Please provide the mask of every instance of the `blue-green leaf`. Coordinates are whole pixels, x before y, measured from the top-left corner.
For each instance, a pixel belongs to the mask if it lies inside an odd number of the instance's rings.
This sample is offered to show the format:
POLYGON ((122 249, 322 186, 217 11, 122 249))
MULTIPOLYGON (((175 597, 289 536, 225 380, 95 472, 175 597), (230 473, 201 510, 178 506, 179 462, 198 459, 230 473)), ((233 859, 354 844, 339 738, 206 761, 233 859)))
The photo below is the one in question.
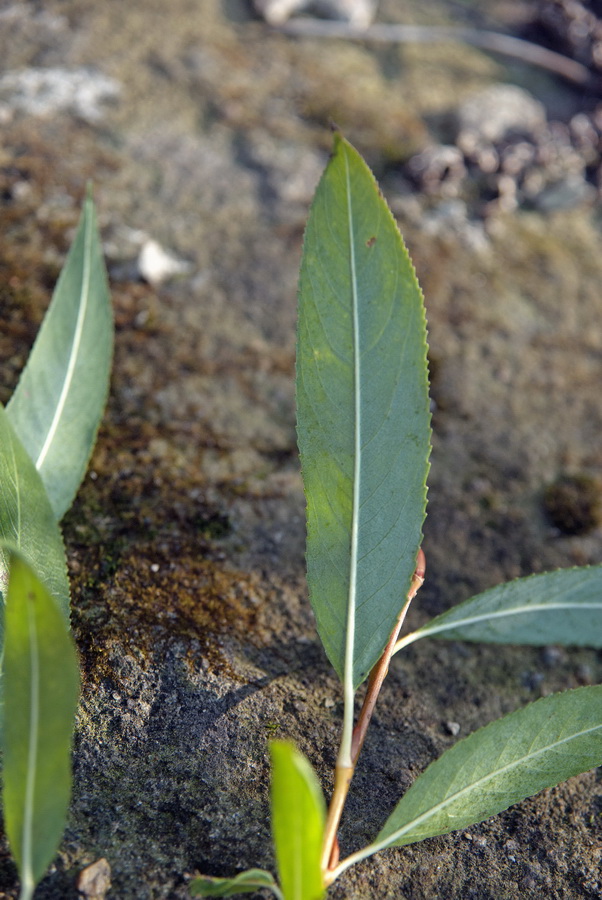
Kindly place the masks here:
POLYGON ((21 900, 27 900, 55 854, 64 829, 71 788, 70 757, 74 720, 79 691, 79 676, 76 652, 64 615, 51 595, 21 555, 10 552, 10 577, 6 600, 5 617, 4 680, 5 707, 3 736, 3 806, 6 831, 22 880, 21 900))
POLYGON ((282 895, 271 873, 258 869, 251 869, 231 878, 217 878, 206 876, 197 877, 189 884, 189 891, 192 896, 211 897, 227 897, 250 893, 254 893, 263 888, 269 889, 278 899, 282 900, 282 895))
POLYGON ((109 294, 93 201, 88 196, 75 238, 60 276, 50 305, 16 389, 7 407, 7 413, 20 439, 42 477, 56 518, 60 520, 70 505, 83 478, 106 402, 112 354, 113 330, 109 294))
POLYGON ((396 650, 424 637, 459 640, 538 645, 555 644, 602 647, 602 565, 561 570, 530 576, 502 584, 473 597, 435 618, 418 630, 402 638, 397 645, 396 650))
POLYGON ((325 893, 321 869, 321 858, 324 834, 325 816, 325 803, 318 780, 308 760, 288 742, 276 741, 270 745, 272 764, 272 788, 271 793, 272 829, 280 882, 284 900, 320 900, 325 893))
POLYGON ((372 845, 348 858, 340 868, 337 875, 351 864, 389 846, 401 846, 475 824, 540 791, 602 764, 602 686, 589 686, 543 698, 486 726, 455 745, 427 768, 402 798, 372 845))
POLYGON ((14 431, 4 409, 0 405, 0 592, 5 593, 8 580, 8 555, 2 545, 8 545, 20 551, 28 560, 44 584, 57 600, 66 619, 69 619, 69 586, 63 540, 40 476, 14 431))
POLYGON ((356 151, 337 135, 333 155, 317 189, 306 231, 300 279, 297 360, 297 397, 298 439, 307 504, 307 571, 311 599, 321 640, 333 665, 348 690, 361 684, 382 653, 410 587, 425 514, 430 428, 426 351, 426 327, 423 300, 412 266, 394 220, 371 173, 356 151))

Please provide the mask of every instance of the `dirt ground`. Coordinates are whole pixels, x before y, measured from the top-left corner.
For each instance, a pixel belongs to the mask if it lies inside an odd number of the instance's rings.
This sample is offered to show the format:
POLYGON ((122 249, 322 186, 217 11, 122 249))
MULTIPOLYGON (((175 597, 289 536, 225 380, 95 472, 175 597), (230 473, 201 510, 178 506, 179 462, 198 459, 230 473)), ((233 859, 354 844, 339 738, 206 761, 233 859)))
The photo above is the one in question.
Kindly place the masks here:
MULTIPOLYGON (((269 31, 243 0, 146 0, 128 4, 115 0, 0 3, 0 75, 28 68, 82 72, 88 90, 62 105, 49 91, 44 109, 34 111, 0 90, 0 401, 7 402, 50 298, 89 178, 93 180, 115 303, 116 347, 110 401, 88 475, 63 525, 72 582, 74 632, 80 650, 84 685, 76 735, 72 808, 60 855, 36 894, 41 900, 78 897, 77 873, 102 856, 111 866, 114 899, 185 898, 190 874, 228 875, 251 866, 270 867, 268 740, 288 736, 308 755, 329 791, 341 720, 342 692, 317 640, 304 582, 304 505, 295 439, 294 376, 296 281, 308 204, 330 148, 329 120, 335 120, 376 170, 410 248, 426 298, 429 323, 434 432, 425 541, 429 577, 410 615, 412 627, 487 586, 530 572, 602 561, 602 530, 596 516, 579 531, 545 509, 550 486, 569 476, 599 503, 601 470, 602 262, 598 195, 590 191, 582 202, 475 211, 476 185, 458 216, 441 200, 408 190, 403 165, 414 153, 441 141, 459 104, 488 85, 515 84, 533 93, 551 117, 568 118, 591 106, 592 96, 538 69, 459 44, 394 45, 294 39, 269 31), (139 244, 148 237, 188 265, 180 276, 152 284, 135 272, 139 244)), ((377 709, 340 835, 345 852, 372 838, 411 780, 454 741, 449 723, 458 723, 460 736, 542 695, 602 679, 602 654, 588 650, 500 647, 423 641, 395 659, 377 709)), ((333 900, 491 900, 601 897, 602 789, 600 774, 591 771, 466 831, 381 854, 346 873, 329 892, 333 900)), ((520 4, 383 3, 378 18, 390 22, 482 24, 485 7, 498 28, 520 4)), ((0 898, 18 897, 16 869, 0 836, 0 898)))

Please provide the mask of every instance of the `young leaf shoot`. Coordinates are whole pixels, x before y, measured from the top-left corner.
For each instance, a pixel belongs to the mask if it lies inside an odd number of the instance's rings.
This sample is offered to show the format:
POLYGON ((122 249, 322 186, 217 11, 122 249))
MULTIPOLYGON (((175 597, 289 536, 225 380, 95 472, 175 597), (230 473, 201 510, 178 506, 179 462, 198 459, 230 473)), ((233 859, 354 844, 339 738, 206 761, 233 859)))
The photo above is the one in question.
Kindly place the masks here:
POLYGON ((5 701, 3 737, 3 806, 6 831, 20 874, 22 886, 20 900, 29 900, 37 883, 55 854, 64 828, 71 787, 70 756, 74 719, 79 693, 79 676, 77 656, 64 614, 47 588, 20 554, 9 551, 10 575, 5 607, 4 691, 5 701))
POLYGON ((283 896, 271 873, 258 869, 250 869, 232 878, 215 878, 207 876, 200 876, 192 880, 188 889, 192 896, 213 897, 227 897, 250 893, 255 893, 261 889, 269 889, 279 900, 283 900, 283 896))
POLYGON ((69 588, 63 540, 41 479, 33 463, 17 436, 4 409, 0 405, 0 590, 4 595, 8 581, 8 556, 6 545, 17 549, 28 559, 46 587, 57 600, 66 619, 69 619, 69 588))
POLYGON ((7 415, 41 476, 57 521, 61 519, 71 504, 86 470, 107 399, 112 354, 113 332, 109 290, 92 197, 87 196, 76 235, 59 278, 53 297, 22 375, 7 407, 7 415))
MULTIPOLYGON (((602 764, 602 686, 593 686, 547 697, 490 724, 455 745, 427 768, 401 799, 371 844, 339 862, 337 831, 359 753, 392 653, 425 636, 506 643, 602 645, 602 566, 537 575, 494 588, 441 615, 412 634, 397 640, 407 606, 424 580, 425 562, 420 543, 425 511, 430 432, 425 319, 422 296, 397 227, 364 161, 342 137, 336 134, 334 153, 317 188, 306 231, 300 277, 297 352, 297 399, 298 437, 307 507, 307 578, 320 639, 343 685, 344 709, 342 733, 331 800, 324 820, 320 790, 308 762, 285 742, 273 744, 272 819, 283 900, 316 900, 350 866, 389 846, 399 846, 470 826, 547 787, 602 764), (354 725, 354 692, 369 677, 359 718, 354 725)), ((220 882, 225 897, 238 892, 257 869, 220 882)))
POLYGON ((0 738, 3 748, 3 797, 6 831, 22 878, 21 900, 27 900, 57 849, 63 831, 70 794, 70 752, 79 681, 76 653, 69 632, 69 587, 64 546, 58 522, 71 503, 82 478, 91 453, 107 395, 113 334, 107 283, 92 199, 88 196, 74 242, 28 362, 6 411, 0 406, 0 738))
POLYGON ((281 741, 271 743, 272 777, 271 808, 272 816, 272 830, 280 880, 284 900, 319 900, 324 896, 325 890, 321 868, 321 860, 324 835, 325 805, 322 791, 317 778, 308 760, 297 751, 291 743, 281 741))

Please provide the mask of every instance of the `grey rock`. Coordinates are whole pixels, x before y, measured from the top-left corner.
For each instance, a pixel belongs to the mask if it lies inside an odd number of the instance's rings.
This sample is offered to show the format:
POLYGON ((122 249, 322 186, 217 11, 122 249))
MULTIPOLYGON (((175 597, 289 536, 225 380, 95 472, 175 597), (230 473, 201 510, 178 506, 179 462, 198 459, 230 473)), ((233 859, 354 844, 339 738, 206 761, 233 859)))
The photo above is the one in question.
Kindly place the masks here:
POLYGON ((33 116, 49 117, 58 112, 69 111, 88 122, 96 122, 102 118, 102 105, 108 101, 116 99, 120 92, 120 86, 116 80, 92 68, 83 67, 78 69, 50 68, 45 69, 27 68, 17 71, 9 71, 0 78, 0 106, 5 117, 12 111, 20 111, 33 116))
POLYGON ((594 201, 596 194, 595 188, 590 184, 579 174, 574 173, 568 175, 559 181, 548 185, 541 191, 535 199, 535 204, 538 209, 546 213, 573 208, 581 204, 594 201))
POLYGON ((546 125, 545 107, 528 92, 518 86, 503 84, 492 86, 472 96, 460 106, 457 117, 458 127, 457 145, 469 156, 477 146, 500 141, 510 133, 534 135, 546 125))

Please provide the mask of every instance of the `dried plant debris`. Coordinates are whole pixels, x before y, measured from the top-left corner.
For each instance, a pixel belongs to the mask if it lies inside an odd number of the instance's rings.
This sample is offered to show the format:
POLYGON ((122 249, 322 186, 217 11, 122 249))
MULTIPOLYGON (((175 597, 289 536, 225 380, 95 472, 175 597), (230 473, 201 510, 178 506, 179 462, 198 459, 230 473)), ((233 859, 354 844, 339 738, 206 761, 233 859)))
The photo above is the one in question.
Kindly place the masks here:
POLYGON ((538 0, 533 6, 533 11, 525 36, 546 44, 549 48, 568 56, 586 66, 593 72, 602 73, 602 20, 600 16, 601 8, 599 2, 580 2, 580 0, 538 0))
MULTIPOLYGON (((390 42, 460 40, 513 56, 563 75, 575 83, 589 85, 585 100, 582 88, 575 114, 565 121, 550 120, 544 106, 529 91, 512 84, 495 84, 464 101, 457 112, 454 129, 444 144, 434 142, 401 166, 401 194, 420 192, 436 201, 461 200, 466 206, 462 220, 485 219, 496 211, 507 212, 520 208, 535 209, 545 213, 596 202, 602 189, 602 104, 598 99, 602 93, 602 20, 596 12, 600 5, 569 0, 540 0, 528 9, 519 37, 473 29, 374 23, 377 3, 346 0, 255 0, 256 9, 271 25, 284 26, 288 33, 390 42), (303 18, 284 24, 297 13, 322 16, 332 21, 303 18), (579 68, 579 76, 569 73, 561 62, 579 68), (551 50, 555 60, 544 60, 540 55, 551 50)), ((392 197, 394 207, 403 206, 403 199, 392 197)))
POLYGON ((464 197, 470 204, 472 215, 484 217, 496 211, 510 211, 522 207, 538 209, 545 212, 573 207, 596 199, 602 183, 602 107, 593 114, 578 113, 567 123, 547 120, 545 107, 525 90, 513 85, 492 85, 461 103, 456 118, 454 143, 446 145, 433 144, 410 159, 402 170, 414 188, 436 199, 464 197))

